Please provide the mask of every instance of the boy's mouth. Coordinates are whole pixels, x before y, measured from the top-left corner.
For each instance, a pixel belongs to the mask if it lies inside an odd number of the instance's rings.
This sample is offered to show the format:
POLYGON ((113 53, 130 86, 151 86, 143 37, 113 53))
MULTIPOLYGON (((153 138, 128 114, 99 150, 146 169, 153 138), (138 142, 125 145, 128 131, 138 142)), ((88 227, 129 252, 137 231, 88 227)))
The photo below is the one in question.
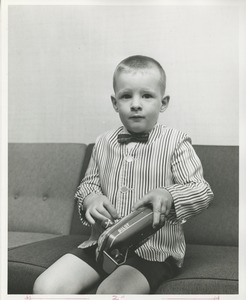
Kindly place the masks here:
POLYGON ((137 119, 135 120, 139 119, 143 119, 146 117, 139 115, 133 115, 128 118, 133 119, 137 119))

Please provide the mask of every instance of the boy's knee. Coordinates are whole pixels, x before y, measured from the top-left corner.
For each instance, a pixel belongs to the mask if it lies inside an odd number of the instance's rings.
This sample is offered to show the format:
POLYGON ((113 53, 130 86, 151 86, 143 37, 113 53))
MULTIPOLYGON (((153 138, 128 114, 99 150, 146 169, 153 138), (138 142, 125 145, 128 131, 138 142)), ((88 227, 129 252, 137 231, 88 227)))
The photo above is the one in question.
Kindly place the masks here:
POLYGON ((35 280, 33 288, 33 294, 43 294, 44 285, 42 283, 40 279, 40 277, 39 277, 35 280))
POLYGON ((104 281, 99 285, 97 289, 96 294, 121 294, 121 288, 122 284, 120 285, 116 284, 118 283, 113 283, 109 282, 106 280, 104 281))
POLYGON ((103 282, 98 286, 96 293, 97 294, 116 294, 110 290, 112 290, 112 286, 109 286, 103 282))
POLYGON ((48 280, 43 276, 39 276, 36 280, 33 287, 33 294, 54 294, 56 293, 55 288, 55 284, 48 280))

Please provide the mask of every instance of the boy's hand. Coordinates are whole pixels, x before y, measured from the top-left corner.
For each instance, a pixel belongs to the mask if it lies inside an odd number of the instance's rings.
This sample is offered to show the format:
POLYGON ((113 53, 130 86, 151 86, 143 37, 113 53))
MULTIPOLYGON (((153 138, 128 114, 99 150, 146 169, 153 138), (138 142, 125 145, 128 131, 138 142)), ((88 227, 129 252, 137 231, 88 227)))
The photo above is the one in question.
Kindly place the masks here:
POLYGON ((85 216, 89 223, 93 225, 97 220, 101 223, 105 222, 109 220, 113 221, 114 219, 118 218, 118 215, 116 210, 105 195, 94 195, 90 197, 89 197, 84 200, 84 204, 83 204, 85 212, 85 216))
POLYGON ((151 191, 147 194, 141 199, 137 202, 135 204, 133 207, 133 211, 139 208, 150 204, 152 206, 153 212, 153 227, 155 227, 159 225, 163 225, 165 221, 165 217, 168 215, 173 204, 173 199, 171 195, 167 190, 163 189, 156 189, 151 191))

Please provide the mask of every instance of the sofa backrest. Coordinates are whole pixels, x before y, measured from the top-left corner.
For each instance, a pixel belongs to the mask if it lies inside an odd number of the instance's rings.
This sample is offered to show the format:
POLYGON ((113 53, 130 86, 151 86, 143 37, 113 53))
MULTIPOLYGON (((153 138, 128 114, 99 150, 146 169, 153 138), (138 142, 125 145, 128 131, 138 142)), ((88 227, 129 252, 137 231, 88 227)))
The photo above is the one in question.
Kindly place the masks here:
POLYGON ((86 148, 85 144, 13 144, 9 143, 8 186, 8 223, 9 231, 26 231, 59 234, 69 234, 71 226, 71 222, 74 209, 74 194, 81 178, 81 171, 86 148))
MULTIPOLYGON (((71 229, 70 233, 73 234, 86 234, 90 235, 90 227, 88 226, 82 225, 79 214, 77 204, 75 201, 74 206, 74 211, 71 225, 71 229)), ((83 178, 88 167, 92 152, 94 145, 95 144, 89 144, 87 147, 84 158, 80 176, 79 181, 80 183, 83 178)))
MULTIPOLYGON (((87 147, 83 144, 9 144, 9 219, 9 231, 27 231, 60 234, 80 234, 89 233, 89 228, 85 228, 80 222, 74 196, 77 187, 83 177, 87 167, 93 147, 93 143, 87 147)), ((238 245, 238 221, 239 197, 238 193, 239 187, 239 148, 235 146, 211 146, 195 145, 194 147, 203 164, 204 177, 210 184, 215 196, 209 209, 187 221, 184 227, 187 243, 215 245, 238 245)))
MULTIPOLYGON (((238 184, 239 180, 239 150, 237 146, 218 146, 196 145, 194 147, 202 163, 204 171, 204 177, 209 183, 213 191, 215 196, 211 206, 200 214, 188 220, 184 227, 186 239, 187 243, 197 244, 218 245, 238 245, 238 220, 239 196, 238 192, 239 188, 238 184)), ((78 233, 82 231, 83 226, 80 224, 77 209, 75 209, 73 224, 72 229, 72 233, 78 233)), ((84 174, 89 161, 93 145, 91 144, 87 149, 85 162, 82 174, 84 174)))
POLYGON ((239 146, 200 146, 195 145, 194 147, 201 160, 203 166, 205 179, 208 181, 214 193, 214 199, 209 209, 190 219, 185 225, 186 243, 217 245, 223 245, 238 246, 238 242, 239 198, 239 146))

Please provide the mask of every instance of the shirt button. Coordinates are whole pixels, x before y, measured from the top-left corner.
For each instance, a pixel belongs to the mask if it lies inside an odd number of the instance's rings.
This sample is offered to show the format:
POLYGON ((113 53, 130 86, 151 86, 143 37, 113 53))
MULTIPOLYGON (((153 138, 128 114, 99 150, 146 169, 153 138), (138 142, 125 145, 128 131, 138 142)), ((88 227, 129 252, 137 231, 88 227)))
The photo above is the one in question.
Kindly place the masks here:
POLYGON ((134 157, 133 157, 129 155, 130 156, 126 156, 125 159, 128 163, 130 163, 134 161, 134 157))
POLYGON ((125 186, 122 186, 124 187, 120 187, 122 188, 120 189, 122 193, 126 193, 128 190, 129 189, 125 186))

